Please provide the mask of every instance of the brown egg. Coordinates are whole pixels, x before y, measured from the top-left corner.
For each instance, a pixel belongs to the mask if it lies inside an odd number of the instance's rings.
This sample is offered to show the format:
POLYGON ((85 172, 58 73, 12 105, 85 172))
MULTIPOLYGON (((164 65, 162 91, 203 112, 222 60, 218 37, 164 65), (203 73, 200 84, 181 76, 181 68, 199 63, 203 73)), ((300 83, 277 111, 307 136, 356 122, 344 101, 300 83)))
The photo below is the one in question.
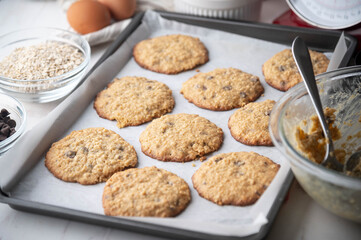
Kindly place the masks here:
POLYGON ((111 24, 111 16, 109 11, 107 7, 99 2, 94 0, 90 0, 86 1, 77 1, 72 4, 69 8, 67 12, 67 18, 70 25, 75 31, 81 34, 85 34, 97 31, 111 24))
POLYGON ((134 14, 136 7, 136 0, 100 0, 98 1, 102 3, 106 6, 107 6, 111 13, 114 19, 118 20, 122 20, 130 17, 134 14))

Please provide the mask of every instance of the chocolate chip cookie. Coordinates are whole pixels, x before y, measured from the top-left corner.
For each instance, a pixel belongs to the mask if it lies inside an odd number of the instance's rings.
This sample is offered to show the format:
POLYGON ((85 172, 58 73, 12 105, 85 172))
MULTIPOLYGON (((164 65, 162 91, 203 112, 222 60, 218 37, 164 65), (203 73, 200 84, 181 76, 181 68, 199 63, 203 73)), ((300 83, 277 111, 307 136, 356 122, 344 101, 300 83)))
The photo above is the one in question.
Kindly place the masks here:
POLYGON ((116 120, 118 128, 122 128, 128 126, 135 126, 150 121, 167 113, 172 111, 175 103, 171 90, 163 83, 142 77, 122 77, 124 78, 116 79, 111 83, 110 83, 107 88, 98 94, 94 102, 94 108, 100 117, 110 120, 116 120))
POLYGON ((192 177, 193 186, 198 192, 200 196, 219 205, 229 205, 244 206, 253 204, 258 200, 270 184, 277 173, 280 166, 266 157, 253 152, 234 152, 230 153, 223 153, 214 156, 202 164, 192 177))
POLYGON ((249 102, 255 101, 264 91, 264 89, 258 77, 234 68, 224 68, 220 69, 216 69, 210 72, 204 73, 199 73, 183 83, 181 92, 188 101, 195 104, 196 106, 207 109, 219 111, 228 110, 243 106, 249 102))
POLYGON ((270 136, 269 129, 269 117, 273 107, 276 101, 270 100, 265 100, 267 101, 250 103, 239 109, 233 113, 229 119, 228 124, 231 134, 236 140, 244 144, 249 145, 255 145, 272 146, 273 144, 270 136))
MULTIPOLYGON (((291 49, 286 49, 276 54, 264 63, 262 70, 266 81, 269 85, 277 89, 282 91, 286 91, 297 84, 302 81, 301 75, 299 73, 295 61, 294 61, 291 49)), ((322 74, 320 73, 326 72, 329 63, 329 59, 322 53, 310 50, 309 51, 315 75, 322 74)))
POLYGON ((106 183, 103 193, 103 206, 105 214, 111 216, 119 216, 164 217, 172 217, 177 215, 185 209, 189 203, 191 199, 190 191, 187 183, 181 178, 170 172, 153 166, 140 169, 130 169, 114 174, 106 183))
POLYGON ((97 184, 95 183, 104 182, 116 172, 123 170, 127 168, 136 166, 137 162, 137 155, 133 147, 113 131, 102 128, 88 128, 83 130, 73 131, 67 136, 57 142, 53 143, 46 155, 45 160, 45 165, 54 176, 66 182, 77 182, 84 185, 97 184))
POLYGON ((143 68, 156 72, 168 74, 175 74, 192 69, 207 62, 208 60, 208 51, 200 39, 190 36, 178 34, 173 35, 167 35, 144 40, 135 45, 133 52, 134 59, 143 68))
POLYGON ((223 131, 213 123, 206 119, 197 115, 193 114, 179 113, 181 114, 166 115, 152 121, 140 135, 140 141, 142 152, 151 157, 163 161, 187 162, 203 156, 219 149, 223 141, 223 131))

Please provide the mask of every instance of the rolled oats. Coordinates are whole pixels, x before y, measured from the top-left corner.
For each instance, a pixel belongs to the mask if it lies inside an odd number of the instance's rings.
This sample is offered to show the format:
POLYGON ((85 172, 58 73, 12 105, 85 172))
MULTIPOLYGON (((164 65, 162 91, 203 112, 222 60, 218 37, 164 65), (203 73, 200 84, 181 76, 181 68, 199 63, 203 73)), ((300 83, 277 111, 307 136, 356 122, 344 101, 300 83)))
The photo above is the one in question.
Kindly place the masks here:
POLYGON ((84 58, 83 54, 76 48, 70 45, 54 41, 49 41, 40 44, 17 48, 7 56, 0 62, 0 75, 10 78, 20 80, 35 80, 46 79, 58 76, 72 70, 83 62, 84 58))

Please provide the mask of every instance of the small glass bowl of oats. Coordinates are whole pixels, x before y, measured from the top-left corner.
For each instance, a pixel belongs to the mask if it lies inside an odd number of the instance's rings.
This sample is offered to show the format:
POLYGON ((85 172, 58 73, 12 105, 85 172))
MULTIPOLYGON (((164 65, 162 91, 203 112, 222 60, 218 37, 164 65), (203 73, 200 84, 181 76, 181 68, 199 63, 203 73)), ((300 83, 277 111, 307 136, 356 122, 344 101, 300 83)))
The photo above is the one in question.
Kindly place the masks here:
POLYGON ((61 98, 69 94, 77 85, 84 75, 90 62, 90 47, 87 41, 83 37, 78 34, 61 29, 51 28, 34 28, 16 31, 0 36, 0 91, 15 97, 23 101, 40 103, 53 101, 61 98))
POLYGON ((25 131, 26 126, 27 116, 25 109, 21 102, 15 98, 6 94, 0 93, 0 156, 12 147, 14 144, 25 131))
MULTIPOLYGON (((316 113, 303 83, 302 82, 285 93, 275 105, 270 115, 270 132, 274 144, 286 157, 297 180, 308 194, 318 203, 326 209, 339 216, 361 223, 361 179, 359 174, 350 174, 346 172, 338 172, 321 165, 325 148, 323 133, 317 131, 315 124, 316 113)), ((332 71, 318 75, 316 77, 322 104, 326 114, 329 118, 328 123, 339 130, 340 135, 333 136, 336 157, 341 162, 349 158, 351 154, 361 149, 361 66, 353 66, 332 71), (333 114, 328 116, 327 111, 333 114)))

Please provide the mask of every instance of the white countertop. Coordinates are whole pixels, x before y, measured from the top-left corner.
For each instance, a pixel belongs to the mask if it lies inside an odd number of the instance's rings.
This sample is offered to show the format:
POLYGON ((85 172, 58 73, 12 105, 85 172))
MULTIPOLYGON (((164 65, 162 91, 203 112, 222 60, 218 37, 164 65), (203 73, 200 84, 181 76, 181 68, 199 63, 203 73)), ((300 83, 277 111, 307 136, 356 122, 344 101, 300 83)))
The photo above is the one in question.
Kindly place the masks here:
MULTIPOLYGON (((326 239, 330 240, 343 239, 351 240, 361 239, 361 225, 338 217, 325 210, 312 200, 295 180, 287 196, 266 239, 326 239)), ((87 239, 158 239, 160 237, 142 235, 137 233, 61 219, 22 212, 11 209, 8 205, 0 204, 0 240, 25 239, 29 240, 52 239, 72 239, 76 240, 87 239)), ((69 29, 65 14, 58 1, 28 0, 0 0, 0 35, 17 29, 41 26, 49 26, 69 29)), ((264 0, 260 21, 268 23, 288 9, 287 5, 284 0, 264 0)), ((29 129, 61 102, 56 101, 51 103, 42 104, 24 103, 29 119, 29 129)), ((109 44, 103 44, 92 49, 92 56, 91 65, 94 64, 109 44)))

